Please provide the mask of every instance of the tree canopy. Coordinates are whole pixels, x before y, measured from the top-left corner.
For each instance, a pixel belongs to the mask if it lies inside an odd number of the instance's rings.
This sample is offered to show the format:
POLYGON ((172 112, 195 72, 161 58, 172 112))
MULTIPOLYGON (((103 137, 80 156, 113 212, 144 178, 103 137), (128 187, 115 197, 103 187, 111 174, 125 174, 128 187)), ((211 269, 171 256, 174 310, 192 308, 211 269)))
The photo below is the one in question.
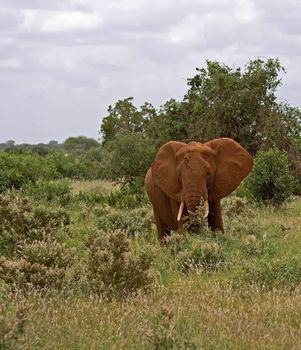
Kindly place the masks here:
MULTIPOLYGON (((276 95, 277 89, 282 83, 280 75, 284 70, 278 59, 259 59, 249 60, 244 69, 231 67, 215 61, 206 61, 205 67, 196 69, 196 74, 192 77, 187 79, 188 90, 181 101, 171 99, 157 110, 148 102, 139 108, 134 106, 132 97, 117 101, 115 105, 108 108, 108 115, 103 118, 101 129, 102 145, 110 149, 114 142, 115 150, 119 142, 121 145, 124 141, 121 135, 130 133, 135 143, 133 134, 139 135, 139 143, 144 137, 143 146, 147 154, 154 152, 164 143, 170 140, 206 142, 211 139, 221 137, 231 137, 241 144, 254 156, 258 151, 276 147, 285 152, 289 157, 292 170, 297 175, 300 171, 300 151, 301 113, 299 109, 291 106, 286 102, 279 102, 276 95)), ((122 167, 122 162, 110 165, 115 169, 114 173, 126 179, 126 172, 122 167)), ((150 164, 145 164, 144 172, 150 164)))

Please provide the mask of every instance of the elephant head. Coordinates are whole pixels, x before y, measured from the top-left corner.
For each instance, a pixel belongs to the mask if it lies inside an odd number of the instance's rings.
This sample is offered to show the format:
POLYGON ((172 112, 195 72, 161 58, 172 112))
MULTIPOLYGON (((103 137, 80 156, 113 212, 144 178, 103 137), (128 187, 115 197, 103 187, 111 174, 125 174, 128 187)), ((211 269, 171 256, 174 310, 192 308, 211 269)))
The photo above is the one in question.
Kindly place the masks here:
POLYGON ((209 202, 214 202, 226 196, 236 189, 242 180, 247 176, 251 169, 253 164, 252 157, 243 147, 233 140, 229 138, 219 138, 203 144, 196 142, 191 142, 187 144, 175 141, 171 141, 163 145, 158 152, 152 165, 151 170, 154 183, 169 197, 181 203, 177 219, 180 220, 184 206, 191 212, 194 212, 199 205, 202 198, 205 202, 205 217, 207 217, 209 212, 209 202))

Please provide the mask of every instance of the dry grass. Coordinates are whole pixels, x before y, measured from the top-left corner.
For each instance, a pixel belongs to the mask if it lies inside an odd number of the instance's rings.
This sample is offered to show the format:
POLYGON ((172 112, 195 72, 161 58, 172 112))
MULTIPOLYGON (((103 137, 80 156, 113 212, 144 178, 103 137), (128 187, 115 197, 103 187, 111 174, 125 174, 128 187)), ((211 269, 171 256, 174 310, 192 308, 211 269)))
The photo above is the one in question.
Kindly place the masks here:
POLYGON ((74 180, 72 181, 71 182, 71 186, 74 193, 78 193, 81 191, 98 191, 106 193, 106 194, 112 192, 113 190, 118 188, 118 185, 117 185, 110 181, 102 180, 78 181, 74 180))
POLYGON ((167 348, 174 349, 285 349, 301 349, 300 329, 301 315, 301 291, 297 290, 293 293, 277 291, 266 293, 252 287, 235 288, 228 284, 200 283, 199 279, 195 277, 181 282, 177 287, 159 288, 151 294, 144 294, 124 302, 113 301, 107 302, 96 299, 75 299, 65 300, 57 299, 47 300, 37 300, 31 316, 31 325, 28 335, 28 347, 36 349, 161 349, 167 348))
MULTIPOLYGON (((190 236, 185 249, 191 249, 190 245, 198 239, 208 242, 219 242, 223 247, 226 259, 229 259, 229 269, 208 273, 196 273, 180 274, 175 267, 177 254, 171 254, 172 247, 160 247, 153 241, 139 236, 131 239, 131 244, 138 252, 148 244, 148 248, 153 251, 156 257, 155 265, 156 283, 150 291, 142 291, 137 295, 122 299, 105 300, 70 290, 67 294, 30 295, 26 297, 31 306, 27 321, 24 347, 31 349, 301 349, 301 285, 295 284, 291 287, 285 274, 280 278, 283 283, 279 289, 267 289, 256 287, 242 278, 245 266, 255 266, 253 272, 259 274, 265 271, 261 264, 267 265, 275 259, 288 262, 289 272, 299 271, 301 264, 301 199, 297 198, 284 208, 277 210, 270 208, 252 208, 252 217, 249 211, 244 211, 239 214, 226 220, 226 231, 224 236, 211 237, 211 233, 197 238, 190 236), (297 263, 297 269, 294 265, 283 258, 290 258, 297 263), (231 226, 240 225, 235 231, 231 226)), ((279 279, 279 275, 270 270, 272 287, 279 279)), ((84 225, 92 225, 89 218, 84 225)), ((17 303, 12 301, 12 307, 16 307, 17 303)), ((174 235, 171 240, 175 240, 178 236, 174 235)), ((77 238, 81 243, 84 237, 77 238)), ((156 236, 153 230, 150 235, 156 236)), ((82 217, 76 224, 83 221, 82 217)))

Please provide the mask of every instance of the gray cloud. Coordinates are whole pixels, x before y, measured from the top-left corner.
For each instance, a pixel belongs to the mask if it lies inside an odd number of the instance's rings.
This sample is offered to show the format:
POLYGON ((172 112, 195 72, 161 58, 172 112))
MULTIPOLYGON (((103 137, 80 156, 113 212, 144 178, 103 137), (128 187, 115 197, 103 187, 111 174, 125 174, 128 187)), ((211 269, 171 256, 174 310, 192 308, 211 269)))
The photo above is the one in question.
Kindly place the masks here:
POLYGON ((288 100, 291 104, 300 106, 301 102, 298 90, 301 83, 300 65, 301 61, 301 27, 300 23, 301 5, 298 1, 289 0, 284 3, 279 0, 202 0, 162 0, 157 2, 148 0, 116 0, 112 1, 96 0, 54 0, 50 2, 34 0, 0 0, 0 112, 1 120, 0 141, 14 139, 19 142, 45 142, 51 139, 62 140, 69 136, 83 134, 97 138, 99 126, 108 106, 121 98, 133 96, 136 105, 148 101, 158 106, 170 98, 181 99, 187 88, 186 79, 194 74, 196 68, 204 64, 205 59, 214 59, 232 66, 242 66, 255 57, 279 57, 288 72, 283 78, 283 86, 279 91, 279 98, 288 100))

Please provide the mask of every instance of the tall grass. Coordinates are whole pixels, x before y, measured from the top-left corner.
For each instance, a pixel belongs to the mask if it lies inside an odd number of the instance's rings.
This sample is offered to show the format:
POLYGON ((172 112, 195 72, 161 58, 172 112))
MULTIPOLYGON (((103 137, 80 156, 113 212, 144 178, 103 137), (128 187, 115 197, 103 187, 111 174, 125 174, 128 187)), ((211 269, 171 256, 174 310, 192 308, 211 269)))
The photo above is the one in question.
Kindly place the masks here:
POLYGON ((301 246, 300 233, 301 199, 297 198, 280 209, 257 207, 244 200, 233 197, 223 202, 225 233, 213 233, 204 226, 196 227, 193 233, 174 233, 163 247, 158 244, 150 206, 145 204, 143 197, 132 202, 132 194, 126 191, 115 190, 106 192, 88 183, 82 187, 74 187, 67 204, 59 198, 65 191, 56 191, 58 198, 43 203, 43 194, 36 205, 33 195, 30 200, 8 195, 2 198, 1 211, 8 217, 14 217, 10 225, 8 221, 1 224, 3 249, 0 267, 0 285, 10 290, 10 298, 0 298, 1 311, 0 322, 10 335, 6 337, 7 348, 58 349, 263 349, 297 349, 301 347, 300 333, 301 311, 301 246), (51 271, 61 270, 60 277, 43 280, 47 270, 51 271), (39 235, 39 231, 44 232, 45 225, 48 235, 39 235))

